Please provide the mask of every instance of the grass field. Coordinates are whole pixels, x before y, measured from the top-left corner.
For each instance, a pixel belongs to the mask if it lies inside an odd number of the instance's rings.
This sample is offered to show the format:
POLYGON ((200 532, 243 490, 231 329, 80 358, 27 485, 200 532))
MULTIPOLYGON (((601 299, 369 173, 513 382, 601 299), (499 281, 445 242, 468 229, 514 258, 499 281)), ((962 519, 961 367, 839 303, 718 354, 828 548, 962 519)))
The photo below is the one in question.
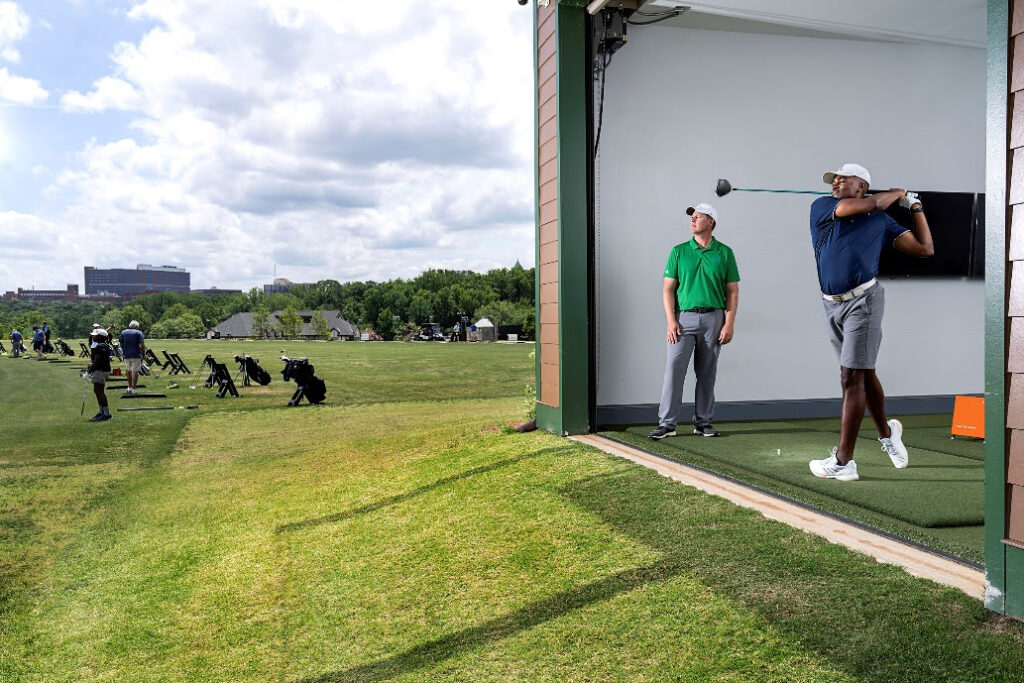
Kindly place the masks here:
POLYGON ((440 680, 932 681, 1024 680, 1024 628, 984 610, 979 601, 838 547, 581 445, 544 433, 512 434, 507 425, 522 420, 522 392, 534 373, 528 345, 303 344, 167 342, 195 371, 206 352, 223 362, 242 351, 260 357, 275 376, 270 387, 240 388, 241 398, 216 399, 199 378, 145 381, 168 394, 167 405, 201 404, 201 409, 124 413, 97 425, 79 417, 83 383, 69 366, 1 358, 0 467, 0 681, 184 680, 323 681, 440 680), (325 406, 283 407, 295 386, 280 382, 279 351, 309 356, 329 388, 325 406))

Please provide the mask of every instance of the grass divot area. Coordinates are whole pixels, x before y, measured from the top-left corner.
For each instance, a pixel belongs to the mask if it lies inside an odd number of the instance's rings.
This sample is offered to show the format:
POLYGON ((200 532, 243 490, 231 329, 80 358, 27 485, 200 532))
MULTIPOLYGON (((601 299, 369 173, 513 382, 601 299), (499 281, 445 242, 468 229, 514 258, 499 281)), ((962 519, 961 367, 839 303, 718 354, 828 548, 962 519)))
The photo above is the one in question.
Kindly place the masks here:
MULTIPOLYGON (((1024 679, 1024 627, 985 611, 980 601, 836 546, 593 449, 546 433, 512 433, 523 403, 518 379, 452 390, 440 398, 392 366, 378 395, 403 399, 372 402, 368 397, 303 409, 237 401, 209 410, 155 412, 95 425, 71 419, 65 450, 48 455, 45 431, 17 431, 23 447, 0 455, 0 587, 0 681, 291 681, 476 680, 903 681, 1024 679)), ((350 363, 352 349, 338 350, 339 358, 321 363, 358 374, 355 384, 371 386, 374 368, 350 363)), ((519 360, 496 356, 493 377, 533 372, 526 348, 519 360)), ((32 419, 57 426, 71 404, 41 400, 32 419)), ((473 350, 454 373, 489 378, 486 357, 473 350)), ((0 381, 25 382, 19 365, 0 361, 0 381)), ((17 403, 7 391, 0 417, 7 430, 17 403)), ((409 359, 396 344, 394 358, 409 359)))

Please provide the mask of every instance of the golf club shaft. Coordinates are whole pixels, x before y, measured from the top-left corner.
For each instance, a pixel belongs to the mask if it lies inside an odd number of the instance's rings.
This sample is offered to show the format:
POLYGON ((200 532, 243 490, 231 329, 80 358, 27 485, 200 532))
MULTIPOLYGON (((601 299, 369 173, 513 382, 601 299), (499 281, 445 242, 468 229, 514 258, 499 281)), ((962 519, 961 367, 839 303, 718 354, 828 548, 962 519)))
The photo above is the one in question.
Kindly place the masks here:
POLYGON ((828 195, 832 192, 819 191, 803 190, 773 189, 747 188, 732 188, 731 191, 757 192, 778 193, 806 194, 821 195, 828 195))

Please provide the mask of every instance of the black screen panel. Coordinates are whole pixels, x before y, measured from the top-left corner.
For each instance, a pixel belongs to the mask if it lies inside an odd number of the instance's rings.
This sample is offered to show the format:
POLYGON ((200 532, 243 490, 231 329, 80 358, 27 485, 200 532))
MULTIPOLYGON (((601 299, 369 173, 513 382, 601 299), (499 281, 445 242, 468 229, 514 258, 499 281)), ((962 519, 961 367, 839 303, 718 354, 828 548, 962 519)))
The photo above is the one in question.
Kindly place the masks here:
MULTIPOLYGON (((983 203, 984 196, 971 193, 921 191, 919 195, 926 212, 935 247, 935 256, 928 258, 917 258, 895 250, 890 244, 884 247, 880 260, 879 275, 892 277, 909 276, 932 276, 983 277, 984 254, 982 248, 980 273, 973 257, 977 239, 977 203, 983 203)), ((913 226, 912 214, 897 204, 892 205, 886 212, 908 230, 913 226)))

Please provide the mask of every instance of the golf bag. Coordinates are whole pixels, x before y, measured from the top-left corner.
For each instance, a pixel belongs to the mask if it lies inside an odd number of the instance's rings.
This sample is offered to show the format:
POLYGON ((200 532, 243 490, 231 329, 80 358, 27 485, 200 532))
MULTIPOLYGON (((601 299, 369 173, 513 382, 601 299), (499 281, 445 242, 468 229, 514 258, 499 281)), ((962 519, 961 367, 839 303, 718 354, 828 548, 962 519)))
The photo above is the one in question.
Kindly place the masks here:
POLYGON ((282 374, 285 381, 294 380, 299 387, 289 401, 288 406, 298 405, 304 396, 312 404, 319 404, 325 400, 326 392, 325 382, 321 378, 314 376, 314 366, 305 358, 290 358, 282 357, 286 364, 282 374))
POLYGON ((263 386, 268 385, 271 381, 271 375, 259 365, 258 359, 249 356, 241 355, 237 355, 233 357, 239 364, 247 377, 252 380, 263 386))
POLYGON ((217 374, 215 369, 216 361, 211 354, 207 354, 203 360, 199 368, 199 373, 203 372, 204 367, 209 367, 210 373, 204 383, 205 388, 210 388, 217 384, 217 374))

